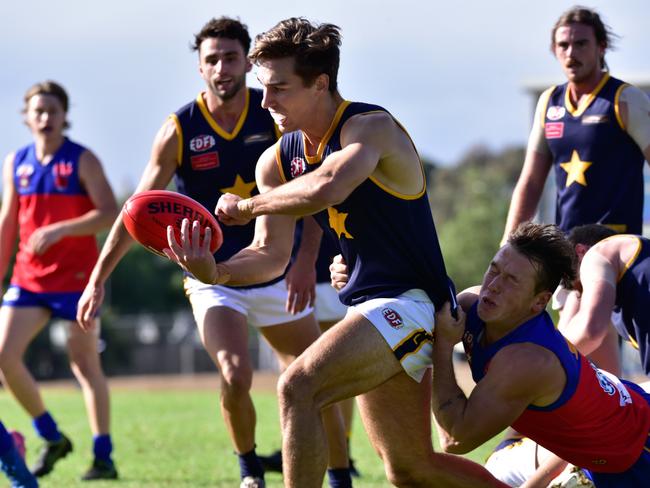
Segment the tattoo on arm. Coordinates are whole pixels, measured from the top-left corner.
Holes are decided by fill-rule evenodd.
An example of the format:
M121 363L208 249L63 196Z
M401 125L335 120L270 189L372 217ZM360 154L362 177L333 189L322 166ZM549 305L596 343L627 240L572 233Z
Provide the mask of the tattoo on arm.
M466 398L464 394L465 393L459 393L456 397L449 399L441 404L439 407L439 411L441 411L449 407L458 400Z

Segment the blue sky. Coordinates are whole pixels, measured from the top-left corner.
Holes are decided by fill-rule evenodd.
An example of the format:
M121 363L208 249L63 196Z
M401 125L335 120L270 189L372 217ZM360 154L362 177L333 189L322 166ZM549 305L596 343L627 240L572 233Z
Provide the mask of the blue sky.
M0 31L0 135L0 152L3 156L31 140L21 118L22 96L32 83L46 79L58 80L68 89L71 99L69 136L89 147L99 156L118 195L134 186L148 158L153 137L167 115L191 99L202 89L195 55L188 47L193 35L211 16L228 15L240 17L254 34L267 29L283 18L296 15L340 25L343 35L342 58L339 80L342 94L347 99L383 104L406 126L423 156L450 165L472 147L480 144L496 150L515 144L525 144L534 103L524 86L562 82L562 72L549 51L550 30L557 17L575 3L557 0L530 2L512 0L474 1L402 0L398 2L339 0L310 4L289 0L236 2L151 0L96 2L65 0L60 2L26 0L0 3L3 27ZM607 55L612 74L633 81L650 80L650 67L648 60L650 4L647 0L589 1L619 36L618 49ZM250 85L257 86L254 74L249 77Z

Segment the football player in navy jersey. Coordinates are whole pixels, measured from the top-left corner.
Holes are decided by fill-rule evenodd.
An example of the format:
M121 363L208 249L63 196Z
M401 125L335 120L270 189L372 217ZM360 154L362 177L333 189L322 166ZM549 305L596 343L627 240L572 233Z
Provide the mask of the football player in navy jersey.
M434 453L431 441L431 338L435 309L455 296L445 269L427 197L424 170L413 143L403 127L381 106L344 100L337 87L340 35L337 25L315 24L303 18L290 18L257 37L250 56L258 67L257 76L264 88L263 106L268 109L283 134L279 142L261 156L256 173L260 194L246 199L230 193L220 197L216 216L225 224L245 224L256 217L255 239L249 247L225 261L216 261L207 248L209 232L201 243L197 223L184 220L179 243L168 228L169 249L164 250L168 256L203 282L238 285L280 276L290 258L296 217L313 214L322 228L336 238L351 269L350 282L338 295L349 308L345 317L326 332L284 371L278 385L283 431L283 468L286 487L320 488L328 459L319 447L326 441L319 413L323 407L357 395L360 413L371 441L384 462L387 476L395 486L485 487L502 485L480 466L462 458Z
M548 174L553 168L557 188L556 203L556 223L565 233L577 225L602 223L621 233L641 234L642 228L643 184L643 161L650 159L650 100L641 90L611 76L605 62L605 54L612 42L612 34L595 11L580 7L574 7L559 18L552 31L552 50L559 62L567 79L567 83L547 89L539 99L522 171L514 191L503 239L522 222L533 218Z
M230 193L246 198L256 194L255 170L258 158L277 138L273 118L261 107L262 91L246 87L246 74L252 67L247 55L251 41L246 26L234 19L223 17L209 20L195 36L193 50L198 52L199 72L207 88L193 100L171 115L158 132L153 144L152 154L135 192L163 188L174 178L178 191L195 199L209 209L214 208L220 195ZM257 280L250 286L232 286L223 283L206 285L189 274L185 277L184 288L192 307L203 345L220 371L221 410L239 460L242 488L259 488L265 486L264 472L255 452L256 413L250 393L253 369L248 349L248 324L255 326L272 347L284 368L320 335L310 306L286 310L287 288L283 278L284 269L277 276ZM114 223L79 304L77 319L86 329L103 298L105 281L133 242L124 227L121 216ZM344 427L337 408L329 408L322 411L329 439L318 447L328 446L330 467L338 473L342 487L350 485ZM251 221L247 226L223 228L224 242L215 255L220 260L226 259L252 243L255 223Z
M503 239L520 223L534 217L548 173L553 170L556 186L556 224L566 233L578 225L601 223L620 233L641 234L644 193L643 161L650 159L650 100L641 90L610 75L605 60L605 55L615 36L596 11L582 7L574 7L561 15L551 31L551 48L567 79L566 83L548 88L539 98L522 171L513 193ZM620 355L616 337L613 333L589 356L601 367L615 373L620 372ZM560 287L553 298L553 307L561 310L568 292Z

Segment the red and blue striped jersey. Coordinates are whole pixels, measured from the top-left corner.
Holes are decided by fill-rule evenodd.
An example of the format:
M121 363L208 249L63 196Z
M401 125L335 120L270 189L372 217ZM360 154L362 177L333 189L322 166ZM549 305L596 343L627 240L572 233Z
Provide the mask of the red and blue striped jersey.
M79 158L86 149L82 146L66 138L48 164L41 164L36 155L35 145L31 144L18 150L15 154L13 165L14 178L13 183L18 196L19 243L11 283L33 292L77 292L83 290L98 256L97 242L94 235L66 237L54 244L43 255L35 255L28 248L27 243L33 232L38 228L61 221L78 217L95 208L79 178Z

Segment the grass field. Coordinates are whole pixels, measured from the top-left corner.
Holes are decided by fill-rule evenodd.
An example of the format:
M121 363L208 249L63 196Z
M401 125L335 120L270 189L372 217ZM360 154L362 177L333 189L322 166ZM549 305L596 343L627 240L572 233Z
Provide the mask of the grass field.
M214 389L153 390L112 387L113 431L115 458L120 475L120 481L92 482L91 487L179 487L222 487L237 488L239 484L238 465L218 409L218 392ZM91 461L91 439L81 394L73 388L55 388L44 386L43 391L46 403L62 429L74 441L74 452L60 462L52 473L41 481L41 487L89 487L88 483L77 481ZM357 421L354 426L352 453L362 477L353 481L356 488L388 486L381 463L369 444L361 423ZM277 448L280 442L276 396L270 391L258 391L254 395L258 416L257 440L259 453L266 454ZM26 436L28 462L33 461L40 446L29 420L6 392L0 392L0 417L8 428L19 430ZM467 456L482 463L496 440ZM267 476L267 486L274 488L282 486L282 476L270 472Z

